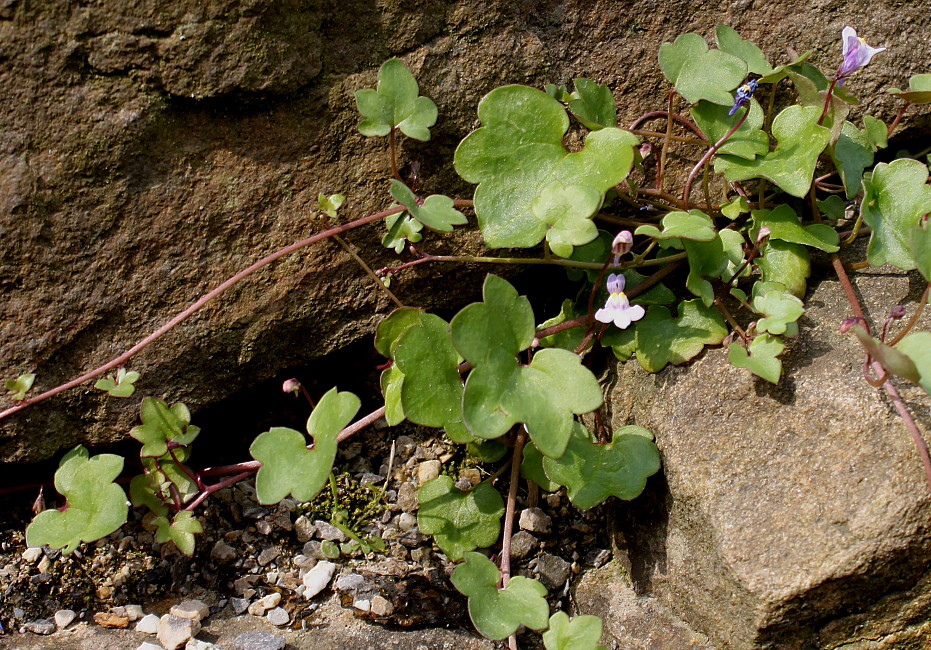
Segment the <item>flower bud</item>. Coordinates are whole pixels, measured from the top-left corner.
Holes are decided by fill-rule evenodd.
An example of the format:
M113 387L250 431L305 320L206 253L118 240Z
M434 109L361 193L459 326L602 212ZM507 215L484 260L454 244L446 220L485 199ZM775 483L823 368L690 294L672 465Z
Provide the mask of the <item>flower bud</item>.
M296 394L300 391L301 387L300 383L297 379L291 378L292 379L285 380L282 385L282 391L285 393L289 393Z

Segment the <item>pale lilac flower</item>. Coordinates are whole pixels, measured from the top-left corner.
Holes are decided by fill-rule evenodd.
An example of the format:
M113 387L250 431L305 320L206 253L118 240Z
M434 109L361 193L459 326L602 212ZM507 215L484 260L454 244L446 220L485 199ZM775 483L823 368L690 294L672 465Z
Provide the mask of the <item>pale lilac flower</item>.
M626 281L623 275L617 274L610 274L607 281L607 287L610 294L604 308L597 310L594 318L601 323L612 323L620 329L625 329L634 321L640 320L645 314L644 308L639 305L631 305L623 290Z
M842 36L843 50L843 62L835 74L838 86L842 85L845 78L857 70L867 65L874 56L887 48L874 48L868 45L863 38L858 37L855 29L848 26L843 29Z
M615 237L612 243L612 251L613 257L612 264L616 267L619 263L620 257L629 252L633 246L633 236L631 232L627 230L623 230Z

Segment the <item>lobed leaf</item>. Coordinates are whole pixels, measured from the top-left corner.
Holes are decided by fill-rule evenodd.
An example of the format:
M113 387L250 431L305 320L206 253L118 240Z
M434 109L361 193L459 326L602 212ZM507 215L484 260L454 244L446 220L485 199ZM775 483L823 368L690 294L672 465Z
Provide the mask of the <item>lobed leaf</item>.
M718 311L704 306L699 300L682 301L679 306L680 316L673 318L668 308L661 306L651 306L636 327L636 342L637 358L642 367L649 372L658 372L669 363L681 364L699 354L705 345L719 344L727 334L727 328L723 318Z
M521 576L512 577L504 589L496 588L501 575L497 567L486 557L476 552L465 553L465 562L456 567L450 578L454 586L468 598L468 608L471 619L479 633L492 640L504 639L515 632L522 625L537 630L547 628L549 613L549 607L545 597L547 590L541 583Z
M419 96L419 87L414 77L403 63L396 57L385 62L379 70L377 89L367 89L356 91L355 96L358 109L364 120L358 125L360 133L366 136L387 136L392 128L398 128L406 135L417 140L426 141L430 138L429 128L435 124L438 112L435 103L427 97Z
M455 170L468 182L478 184L474 197L474 208L486 245L490 248L535 246L546 236L547 225L533 214L531 205L544 187L557 180L566 186L588 186L601 195L625 178L633 163L633 147L639 143L631 133L614 128L605 128L589 133L582 151L568 153L562 144L570 122L564 108L557 100L543 92L523 86L512 85L495 89L482 99L477 110L482 126L468 135L458 146L454 159Z
M764 178L778 185L783 191L800 198L804 197L810 188L818 158L830 140L830 130L817 124L821 110L816 106L804 106L793 105L782 111L773 121L772 132L778 143L774 150L753 160L749 160L730 155L722 154L717 157L714 165L715 171L723 174L728 181L746 180L752 178Z
M121 487L113 482L123 470L123 458L112 454L102 454L90 457L84 446L77 446L63 457L54 478L56 490L67 499L63 510L46 510L38 514L26 529L26 541L29 546L48 545L53 548L60 548L64 554L70 554L82 542L92 542L112 533L126 522L128 513L125 493Z
M772 75L775 71L769 63L760 48L750 41L742 38L732 27L725 25L716 25L715 30L715 39L720 50L738 57L744 61L747 65L748 72L763 76Z
M781 374L782 366L781 362L777 357L784 350L785 344L778 338L768 334L764 334L753 339L747 349L736 343L728 345L728 357L730 364L747 369L764 379L772 383L778 383Z
M911 228L917 225L924 214L931 212L931 187L927 184L928 168L920 162L912 159L898 159L889 164L881 163L876 165L871 175L863 180L864 194L860 209L862 218L873 230L867 249L867 258L870 264L876 266L891 264L903 270L912 270L918 265L911 248Z
M806 247L798 244L770 238L762 248L762 256L754 260L754 264L761 270L763 282L776 282L783 285L787 291L798 298L804 297L807 286L807 280L811 272L810 256Z
M187 407L182 403L177 403L169 407L164 401L150 397L145 397L141 403L140 414L143 424L130 430L130 435L143 444L139 455L143 457L162 457L168 452L168 441L179 445L190 445L199 433L200 429L190 424L190 413Z
M195 517L193 511L183 510L176 513L171 522L164 516L156 517L153 522L157 529L155 536L156 541L161 543L172 541L184 555L192 556L195 548L195 534L203 533L203 526Z
M569 100L569 108L588 129L597 130L606 127L615 127L617 122L616 114L617 110L612 93L607 86L584 78L574 79L576 99Z
M788 324L793 323L804 313L804 306L801 300L787 291L785 286L779 283L759 281L754 284L752 292L753 298L752 306L757 313L765 316L757 321L757 330L775 335L781 335L786 333Z
M531 203L531 210L534 216L547 225L546 239L552 251L561 257L568 258L573 254L573 247L589 243L597 237L598 230L591 218L601 206L602 194L592 187L585 185L564 186L558 179L541 188L540 193Z
M895 95L912 104L926 104L931 103L931 74L918 74L911 77L909 83L909 90L905 91L895 88L891 88L888 92Z
M641 493L645 486L647 478L657 472L660 466L659 454L650 432L640 427L629 425L616 430L610 444L597 444L591 441L589 434L584 426L575 422L572 435L564 454L558 458L543 458L543 466L547 476L554 482L566 486L569 498L577 508L586 509L593 507L611 496L627 500L633 499Z
M763 110L755 99L749 101L749 114L739 127L717 151L751 160L769 151L769 137L762 129L764 118ZM711 143L716 143L731 129L740 117L740 114L728 115L730 107L720 105L705 101L701 101L691 108L691 115L700 129Z
M257 500L263 504L277 503L291 493L297 501L307 501L316 496L325 484L336 454L338 433L353 419L361 404L359 398L348 392L339 392L334 387L322 397L308 420L307 431L314 439L314 449L306 449L306 437L299 432L286 427L275 427L259 435L250 446L250 454L262 464L256 476L256 486Z
M460 212L453 207L454 203L453 199L440 195L430 195L420 203L414 193L404 183L392 178L390 192L393 198L406 208L410 214L422 224L437 231L448 232L452 231L454 225L467 224L467 218Z
M411 218L405 213L396 213L385 218L385 223L387 230L381 241L382 245L387 248L392 249L399 254L404 250L407 242L416 243L422 240L422 236L420 233L423 227L422 223L415 219Z
M20 375L15 379L5 380L5 387L9 393L8 397L15 401L20 401L24 399L27 393L31 388L37 375L29 373Z
M896 345L896 349L908 357L914 365L918 376L917 383L931 396L931 332L916 332L906 336Z
M443 475L424 484L418 491L419 508L417 518L420 531L433 536L437 544L451 560L460 560L466 552L493 545L499 539L500 521L505 509L501 496L489 483L481 482L470 491L465 493L458 490L449 476Z
M123 368L120 368L115 376L109 376L99 380L95 383L94 387L100 390L104 390L112 397L124 398L132 396L135 391L134 382L139 379L140 373L132 371L128 372Z
M836 231L826 224L811 224L807 226L802 226L795 211L788 204L782 204L772 210L756 210L752 212L754 226L751 232L751 237L756 237L761 227L767 227L770 231L770 241L777 240L810 246L830 253L839 250L839 237Z
M747 63L738 57L721 50L709 50L707 43L703 37L695 33L687 33L679 36L674 43L662 43L659 52L660 66L665 76L680 94L691 103L704 99L716 104L730 107L734 100L730 92L743 81L747 73Z
M607 650L605 646L598 644L601 637L603 625L601 619L595 616L577 616L571 619L565 612L558 611L549 618L549 628L543 635L544 647L548 650Z
M636 228L634 234L647 236L658 240L681 239L696 241L710 241L716 238L717 232L713 222L709 216L699 209L692 209L687 212L681 211L674 211L665 215L661 222L663 227L662 231L650 224L641 225Z

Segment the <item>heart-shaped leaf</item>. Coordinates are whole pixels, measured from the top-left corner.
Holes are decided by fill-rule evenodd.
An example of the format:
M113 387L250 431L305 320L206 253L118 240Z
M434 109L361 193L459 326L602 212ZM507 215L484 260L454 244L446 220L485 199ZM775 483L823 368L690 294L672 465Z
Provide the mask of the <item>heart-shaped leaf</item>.
M755 99L749 101L749 114L739 127L718 150L719 153L724 153L752 160L758 155L766 154L769 150L769 137L761 128L763 124L763 110ZM730 108L702 100L691 108L691 114L699 128L712 144L718 141L735 125L741 114L729 115Z
M720 343L727 334L727 328L723 318L717 310L705 307L699 299L680 302L679 309L680 316L673 318L668 308L661 306L651 306L636 328L636 340L637 358L641 366L649 372L658 372L669 363L681 364L699 354L705 345L714 345Z
M754 285L752 292L753 298L753 310L765 316L757 321L757 330L775 335L786 334L787 324L794 323L804 312L804 305L801 300L787 291L785 286L779 283L758 281Z
M500 571L487 557L475 552L465 553L465 562L456 567L450 578L454 586L468 598L468 608L471 619L477 630L485 637L494 640L504 639L515 632L521 624L536 630L544 629L548 624L549 607L545 597L547 590L541 583L521 576L511 577L505 589L498 589L497 584L501 577Z
M132 371L128 372L123 368L120 368L115 376L111 376L98 380L95 384L95 388L106 391L112 397L125 398L133 395L135 391L134 382L139 379L140 373Z
M440 195L432 195L423 200L422 204L418 202L416 195L405 185L396 179L391 179L391 186L390 193L399 203L405 207L412 216L424 225L438 231L449 232L453 230L453 226L467 223L467 218L453 207L454 203L451 198Z
M769 239L762 249L762 256L754 260L754 264L761 270L763 281L780 283L794 296L801 298L805 295L807 284L807 279L810 275L811 269L810 257L807 248L801 245L776 239Z
M691 104L704 99L716 104L731 106L734 100L730 92L743 81L747 73L747 64L735 55L719 50L709 50L707 43L703 37L695 33L687 33L679 36L674 43L662 43L659 52L660 66L665 76L680 94Z
M774 183L787 193L800 198L806 195L810 187L818 157L830 140L830 130L817 124L821 112L819 107L793 105L782 111L773 121L772 132L778 143L775 150L751 160L723 154L717 156L714 166L716 172L723 173L728 182L752 178L764 178Z
M322 397L308 420L307 431L314 439L314 449L306 449L306 437L299 432L285 427L275 427L259 435L250 446L251 456L262 463L256 477L257 500L263 504L277 503L291 493L297 501L307 501L313 498L325 484L337 451L337 435L353 419L361 404L359 398L348 392L338 392L334 387Z
M584 426L577 422L573 426L573 434L564 454L558 459L546 457L542 463L547 476L553 481L566 486L569 498L577 508L586 509L593 507L611 496L627 500L633 499L641 493L648 477L656 473L660 466L659 454L649 431L640 427L629 425L616 430L610 444L595 444Z
M172 541L181 552L189 557L193 555L195 547L195 534L203 533L203 526L195 517L193 511L182 510L175 514L171 522L164 516L156 517L152 522L157 528L155 536L156 541L161 543Z
M687 212L681 211L670 212L663 217L662 222L663 230L661 231L653 225L642 225L637 227L634 234L652 237L659 240L677 239L686 239L696 241L710 241L716 238L717 232L713 222L709 216L700 210L692 209Z
M612 93L607 86L584 78L574 79L576 99L569 101L569 108L586 127L592 130L616 126L616 107Z
M572 255L573 247L586 244L597 238L598 230L591 218L601 206L602 194L592 187L584 185L565 186L559 181L554 181L541 188L540 194L531 202L531 209L534 215L547 225L546 239L552 251L561 257L567 258Z
M179 445L189 445L199 434L199 428L190 424L190 413L187 407L182 403L177 403L169 407L164 401L150 397L145 397L141 405L140 414L143 424L130 430L130 435L143 444L139 455L143 457L159 457L167 454L169 441Z
M474 208L487 247L533 247L545 237L548 226L533 214L531 206L543 187L558 180L565 186L589 186L601 195L625 178L633 163L633 147L639 143L631 133L614 128L606 128L589 133L582 151L568 153L562 143L570 121L563 106L546 93L528 87L511 85L499 88L486 95L479 104L478 113L483 126L467 136L457 148L454 161L456 171L469 183L478 183L474 197Z
M916 160L902 158L888 164L878 163L870 176L862 179L865 192L861 205L861 217L873 230L867 249L867 258L870 264L876 266L891 264L903 270L916 269L917 262L911 253L911 228L919 224L921 217L931 211L931 186L927 185L928 167Z
M849 122L844 122L838 139L829 150L832 158L845 188L847 199L851 199L859 192L863 171L872 165L874 148L870 140L866 130L861 131Z
M78 446L63 457L54 478L56 490L67 499L64 510L46 510L38 514L26 529L26 541L29 546L48 545L53 548L61 548L64 554L70 554L82 542L92 542L112 533L125 523L128 513L125 493L122 488L113 482L123 469L123 458L112 454L102 454L91 457L83 446Z
M768 334L764 334L753 339L747 349L736 343L730 344L728 348L728 359L733 366L745 368L764 379L772 383L778 383L781 373L782 366L781 362L777 357L784 350L785 344L778 338Z
M449 476L443 475L424 484L418 491L419 508L417 518L420 531L433 536L436 543L451 560L460 560L466 552L490 546L497 541L500 529L500 520L506 510L501 496L489 483L481 482L470 491L465 493L458 490Z
M366 89L357 91L355 95L358 110L364 119L358 126L360 133L366 136L387 136L392 128L398 128L406 135L417 140L426 141L430 138L429 128L435 124L438 114L436 106L429 98L420 96L417 82L405 65L395 57L385 62L379 70L377 89Z
M559 611L550 616L549 628L543 635L543 640L546 650L606 650L605 646L599 644L602 632L602 620L595 616L578 616L571 619L565 612Z
M760 228L765 226L770 229L769 240L779 240L813 247L829 253L839 250L839 237L836 231L826 224L811 224L807 226L802 226L795 211L788 204L782 204L772 210L756 210L752 212L754 225L750 235L755 238L758 234Z
M762 76L766 76L775 72L758 46L748 40L743 39L732 27L725 25L716 25L715 30L715 39L720 50L738 57L744 61L747 65L748 72Z

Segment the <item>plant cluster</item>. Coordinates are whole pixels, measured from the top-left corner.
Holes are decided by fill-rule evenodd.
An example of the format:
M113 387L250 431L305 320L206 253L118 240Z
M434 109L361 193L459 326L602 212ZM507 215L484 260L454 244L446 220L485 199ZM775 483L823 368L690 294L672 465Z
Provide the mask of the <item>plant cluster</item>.
M417 195L418 164L406 178L397 157L399 135L427 141L438 111L400 60L391 58L380 69L377 88L356 92L362 135L387 138L390 208L331 228L265 257L227 281L120 357L71 382L26 399L35 377L28 373L6 383L15 405L0 413L3 418L31 403L114 370L95 385L115 397L130 397L140 376L123 368L129 357L251 272L299 248L375 221L384 221L383 245L411 259L376 272L361 264L398 307L376 327L374 346L387 360L380 380L385 406L357 420L360 398L333 388L317 401L303 431L277 426L259 435L250 446L251 461L201 472L190 468L191 446L199 432L186 407L145 396L141 403L141 425L133 429L144 471L129 483L131 505L148 508L157 537L190 554L202 529L194 512L216 490L254 475L258 502L271 505L288 496L306 503L330 484L336 523L350 530L337 508L333 465L340 442L379 418L442 429L449 439L490 460L510 455L506 495L499 494L494 476L463 492L443 475L420 487L418 525L457 566L451 581L466 597L475 628L489 639L515 639L520 626L540 631L548 649L598 649L602 623L595 617L550 613L542 583L511 574L509 549L520 479L547 491L563 489L576 507L591 508L611 497L634 499L661 465L652 433L633 424L606 433L597 418L582 418L603 406L602 388L585 362L595 346L609 347L622 362L633 358L650 373L692 359L707 346L726 344L730 362L774 384L782 377L781 354L798 334L813 249L828 255L850 298L853 318L843 324L864 346L866 380L884 387L916 442L931 483L931 466L920 433L889 377L896 374L931 392L931 333L911 331L930 295L927 287L909 322L892 335L888 326L907 312L897 307L874 337L852 290L847 273L855 267L889 264L931 280L931 188L921 154L873 164L909 106L931 103L931 73L911 77L908 90L889 90L904 103L892 125L867 115L860 126L847 119L856 100L844 82L884 48L872 48L849 27L842 34L842 63L826 75L803 55L774 68L759 48L726 26L717 26L713 49L700 34L685 34L659 48L659 65L671 85L663 110L649 112L622 129L610 88L586 79L541 90L515 84L492 90L477 106L481 126L460 141L453 162L458 175L476 186L473 199ZM450 321L397 300L387 281L415 264L442 262L562 265L579 288L548 321L508 281L490 273L483 284L483 300L461 309ZM72 550L118 529L127 519L126 494L114 481L123 472L123 458L76 448L63 457L54 482L65 504L39 513L27 530L28 543ZM449 232L469 221L463 210L472 210L488 249L538 248L539 258L520 258L431 255L420 244L429 231ZM869 236L865 264L844 266L837 252L862 236ZM319 210L335 219L346 197L321 195ZM672 162L672 150L695 152L694 165L678 169ZM378 543L352 535L357 545L344 552L379 550ZM496 562L478 551L500 544ZM651 120L665 123L661 132L642 128ZM307 392L291 379L284 391Z

